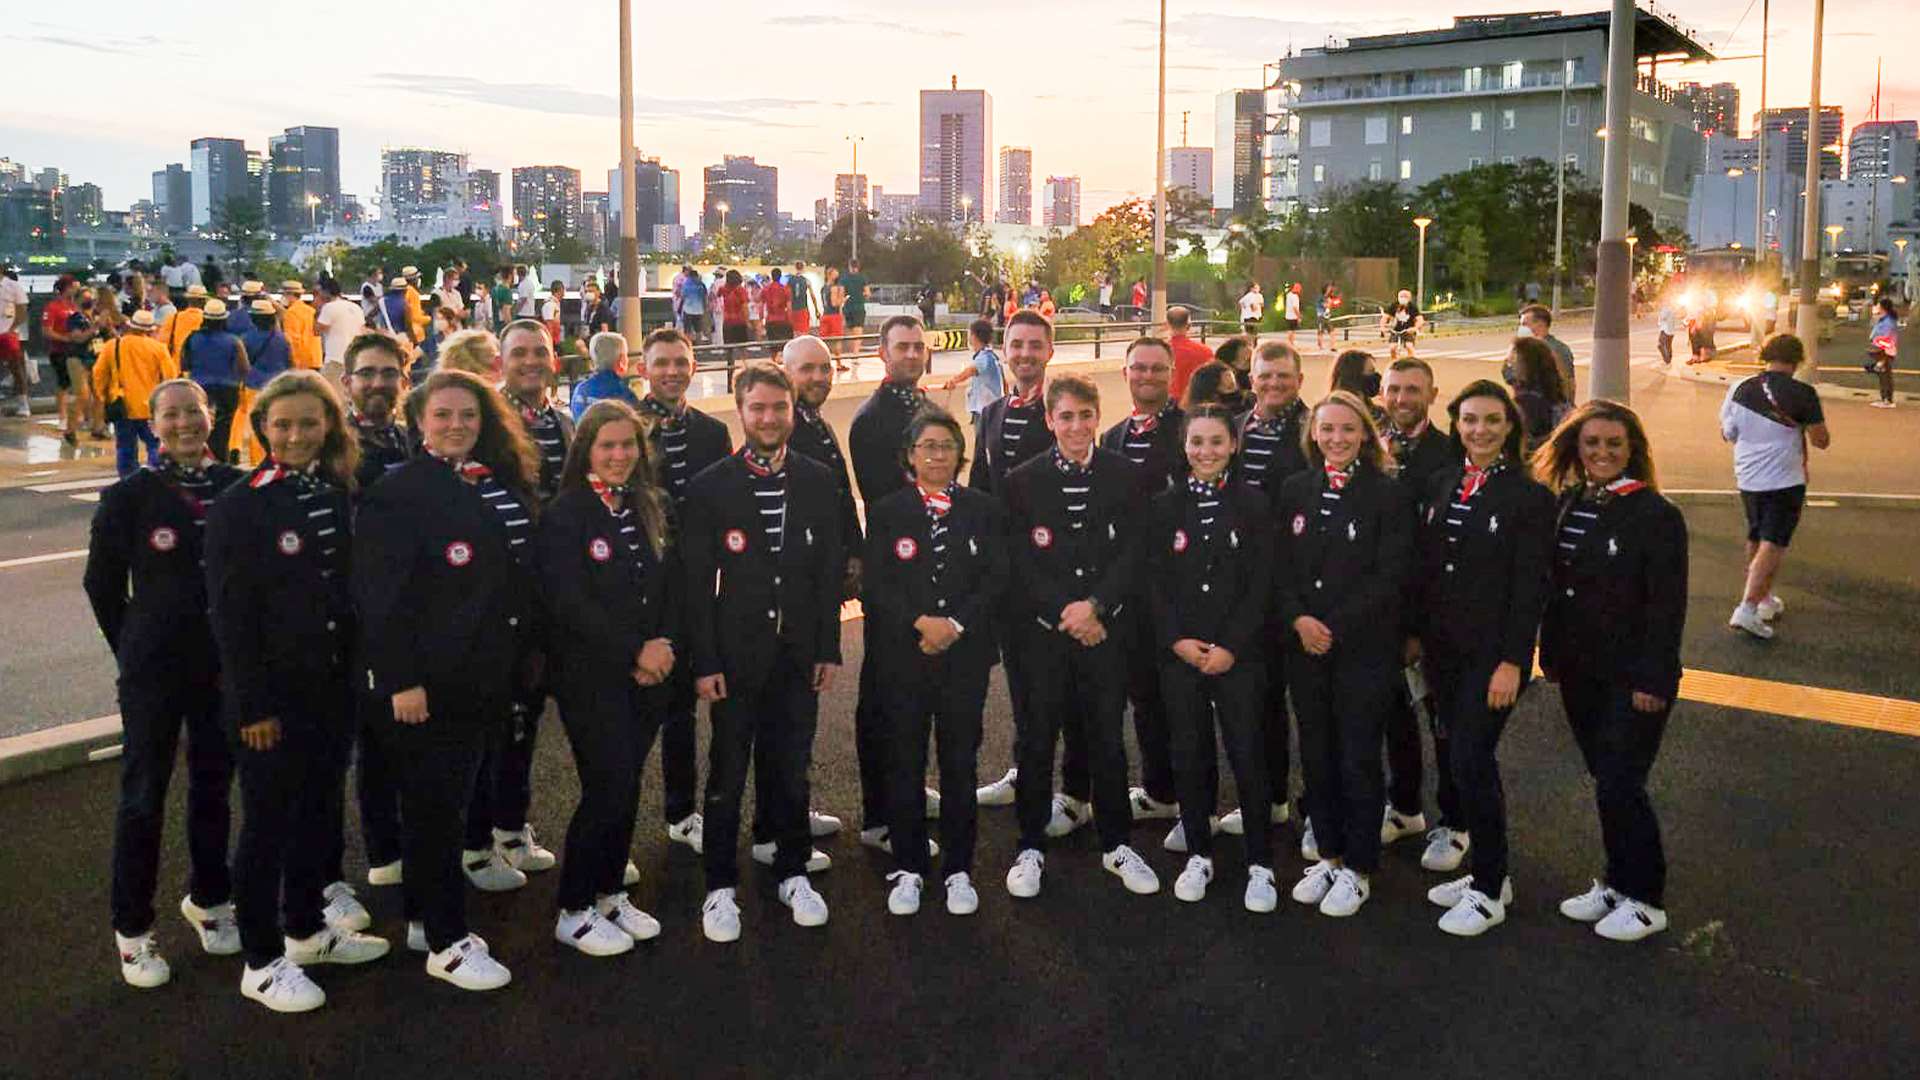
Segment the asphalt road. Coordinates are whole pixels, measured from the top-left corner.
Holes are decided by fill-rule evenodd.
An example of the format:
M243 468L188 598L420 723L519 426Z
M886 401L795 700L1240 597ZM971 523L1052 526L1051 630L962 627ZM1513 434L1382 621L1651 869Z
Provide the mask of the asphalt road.
M1744 1077L1759 1075L1910 1076L1920 1036L1911 1019L1920 931L1907 899L1920 891L1907 813L1920 740L1691 702L1679 707L1652 782L1671 861L1669 933L1637 948L1605 942L1556 914L1557 900L1584 887L1601 863L1591 796L1552 687L1535 684L1504 742L1518 900L1506 925L1471 943L1437 932L1414 840L1392 849L1361 916L1336 923L1283 899L1279 913L1253 917L1238 905L1245 870L1236 841L1222 841L1213 895L1193 906L1170 896L1180 859L1159 849L1159 823L1134 833L1167 889L1135 898L1098 869L1092 836L1079 834L1056 848L1041 899L1016 903L1000 887L1015 842L1010 810L982 810L979 915L955 920L932 899L912 920L885 913L887 861L843 835L825 844L837 866L817 879L834 917L819 931L792 926L763 872L744 878L742 942L712 946L698 932L702 879L692 857L660 836L657 765L645 777L636 901L663 921L663 937L623 958L591 961L552 943L553 875L507 896L473 894L473 922L516 976L505 992L468 996L427 979L409 953L360 969L320 969L329 1007L308 1017L274 1017L237 995L238 962L201 956L170 907L186 872L181 835L170 829L162 869L160 940L176 971L166 990L133 992L114 971L104 907L116 770L96 765L0 788L0 907L11 914L0 951L14 977L0 982L0 1076L301 1075L465 1067L491 1074L772 1076L1205 1074L1300 1069L1397 1077L1416 1072ZM1864 497L1916 492L1911 415L1832 403L1836 450L1816 460L1815 491L1850 492L1809 508L1781 590L1789 607L1771 644L1729 634L1722 624L1740 585L1740 507L1729 494L1678 494L1694 537L1685 663L1706 670L1920 700L1920 583L1908 544L1920 522L1920 500ZM79 719L113 711L110 673L78 592L78 560L0 569L7 722ZM1679 491L1717 492L1731 486L1713 417L1723 390L1636 370L1633 390L1657 440L1663 484ZM0 491L0 560L81 547L90 505L58 493ZM858 825L849 677L823 702L813 801ZM560 837L578 789L562 730L549 714L537 765L534 824L549 840ZM981 769L992 776L1009 761L1010 713L997 675ZM1489 360L1449 357L1438 362L1444 387L1493 370ZM371 890L377 932L400 936L398 895ZM350 821L349 874L363 874L356 823ZM1309 386L1324 384L1325 358L1309 360ZM848 662L858 657L858 624L848 624ZM829 406L843 425L858 398Z

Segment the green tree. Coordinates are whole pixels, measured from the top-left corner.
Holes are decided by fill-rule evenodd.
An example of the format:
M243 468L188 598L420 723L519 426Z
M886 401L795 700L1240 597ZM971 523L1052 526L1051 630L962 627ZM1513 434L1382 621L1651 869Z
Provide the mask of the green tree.
M442 238L428 242L420 248L420 267L425 272L453 265L456 260L464 260L473 274L488 275L498 266L506 263L506 256L497 236L467 233L462 235ZM573 261L559 259L554 261Z
M336 276L349 287L355 287L371 271L377 268L381 274L383 285L406 266L424 267L425 260L420 249L403 244L392 234L373 244L348 250L340 260L336 261Z
M1411 267L1416 254L1417 232L1412 224L1405 193L1395 184L1387 181L1359 181L1333 189L1322 203L1319 214L1311 215L1310 243L1317 243L1326 254L1353 257L1389 257L1397 259L1404 267Z
M263 208L257 200L241 196L234 196L225 200L215 209L213 225L223 236L220 247L227 253L229 262L235 266L251 266L264 254L268 241Z
M917 217L909 220L883 255L868 262L863 247L863 265L871 265L874 279L906 284L931 284L951 294L969 267L973 255L960 236L944 224Z
M1167 243L1170 254L1183 244L1196 249L1202 245L1200 230L1210 228L1213 222L1213 209L1210 201L1191 188L1180 186L1169 189L1167 196Z
M845 267L850 257L851 235L855 214L849 213L838 218L819 245L818 259L824 266ZM870 265L875 254L881 252L885 246L876 233L872 212L862 210L858 215L859 246L864 266Z
M1482 298L1485 275L1488 267L1488 252L1483 232L1477 224L1468 224L1458 230L1450 260L1453 276L1457 278L1467 299L1476 302Z

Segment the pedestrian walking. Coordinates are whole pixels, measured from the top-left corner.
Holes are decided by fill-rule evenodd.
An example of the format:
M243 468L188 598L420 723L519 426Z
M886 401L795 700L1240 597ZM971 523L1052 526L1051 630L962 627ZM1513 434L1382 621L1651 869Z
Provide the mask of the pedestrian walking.
M1734 470L1747 521L1746 574L1743 595L1729 619L1729 626L1763 640L1774 635L1772 624L1786 606L1773 590L1805 504L1808 470L1808 446L1826 451L1832 443L1820 400L1813 388L1792 374L1805 362L1805 346L1797 336L1781 332L1765 341L1758 356L1766 369L1732 386L1719 409L1722 439L1733 444Z
M139 466L139 448L145 447L147 464L154 467L160 463L160 444L152 427L149 401L154 390L164 382L178 377L179 371L172 356L155 339L157 327L151 311L136 311L127 321L125 332L104 347L91 372L94 390L115 433L117 474L123 478L133 474Z
M218 299L209 299L200 313L199 325L182 342L180 360L182 374L190 377L205 390L214 410L214 420L208 447L219 460L228 461L233 424L249 367L249 356L240 338L229 330L229 313L227 305Z
M1877 376L1879 395L1878 399L1870 403L1874 408L1895 408L1893 371L1896 363L1899 334L1899 327L1894 300L1891 295L1884 294L1875 301L1875 319L1870 330L1866 368Z

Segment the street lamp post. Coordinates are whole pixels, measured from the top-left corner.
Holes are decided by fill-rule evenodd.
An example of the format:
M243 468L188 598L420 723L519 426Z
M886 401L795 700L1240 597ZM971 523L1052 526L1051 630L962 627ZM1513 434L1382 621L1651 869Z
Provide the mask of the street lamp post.
M1413 221L1419 231L1417 255L1416 287L1416 307L1425 310L1426 302L1424 291L1424 251L1426 231L1434 219L1423 215L1415 217Z
M1796 375L1809 383L1817 381L1818 324L1819 236L1820 231L1819 174L1820 153L1816 150L1820 119L1821 68L1823 47L1824 0L1814 0L1811 71L1807 112L1807 149L1803 187L1804 197L1800 271L1798 275L1798 305L1795 327L1804 347L1804 361Z
M1609 133L1603 156L1600 242L1597 250L1595 310L1593 318L1593 353L1588 396L1627 403L1630 396L1630 252L1626 241L1629 217L1629 158L1632 142L1630 114L1635 88L1635 34L1637 15L1634 0L1613 0L1607 38L1606 129Z
M1150 304L1150 321L1156 325L1164 322L1167 305L1166 227L1167 209L1166 186L1166 0L1160 0L1158 28L1158 81L1155 186L1153 229L1153 277Z
M858 159L858 147L864 136L856 135L849 135L844 138L852 145L852 171L854 190L854 204L850 219L850 261L858 260L858 227L862 213L862 194L859 188Z
M633 111L632 0L620 0L618 23L619 40L618 47L620 109L619 124L621 187L619 258L620 286L617 322L631 349L637 344L643 330L640 294L637 223L636 158L633 135Z
M719 232L724 235L726 228L726 217L730 208L728 203L724 200L716 203L716 208L719 214Z

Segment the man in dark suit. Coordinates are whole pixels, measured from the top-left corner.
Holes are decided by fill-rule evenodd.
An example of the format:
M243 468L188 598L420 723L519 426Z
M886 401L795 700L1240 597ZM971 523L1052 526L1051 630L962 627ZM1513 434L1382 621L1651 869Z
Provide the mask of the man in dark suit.
M703 930L710 941L737 941L740 923L735 894L740 803L750 762L767 773L768 824L776 839L775 871L779 898L800 926L824 925L828 906L810 884L804 868L811 848L806 811L819 694L829 687L840 662L838 616L845 561L834 481L825 466L787 450L793 426L793 385L779 368L757 362L736 379L735 396L746 440L740 453L709 466L691 483L685 509L682 549L688 576L687 622L697 694L710 704L712 731L705 805L707 896L703 904Z

